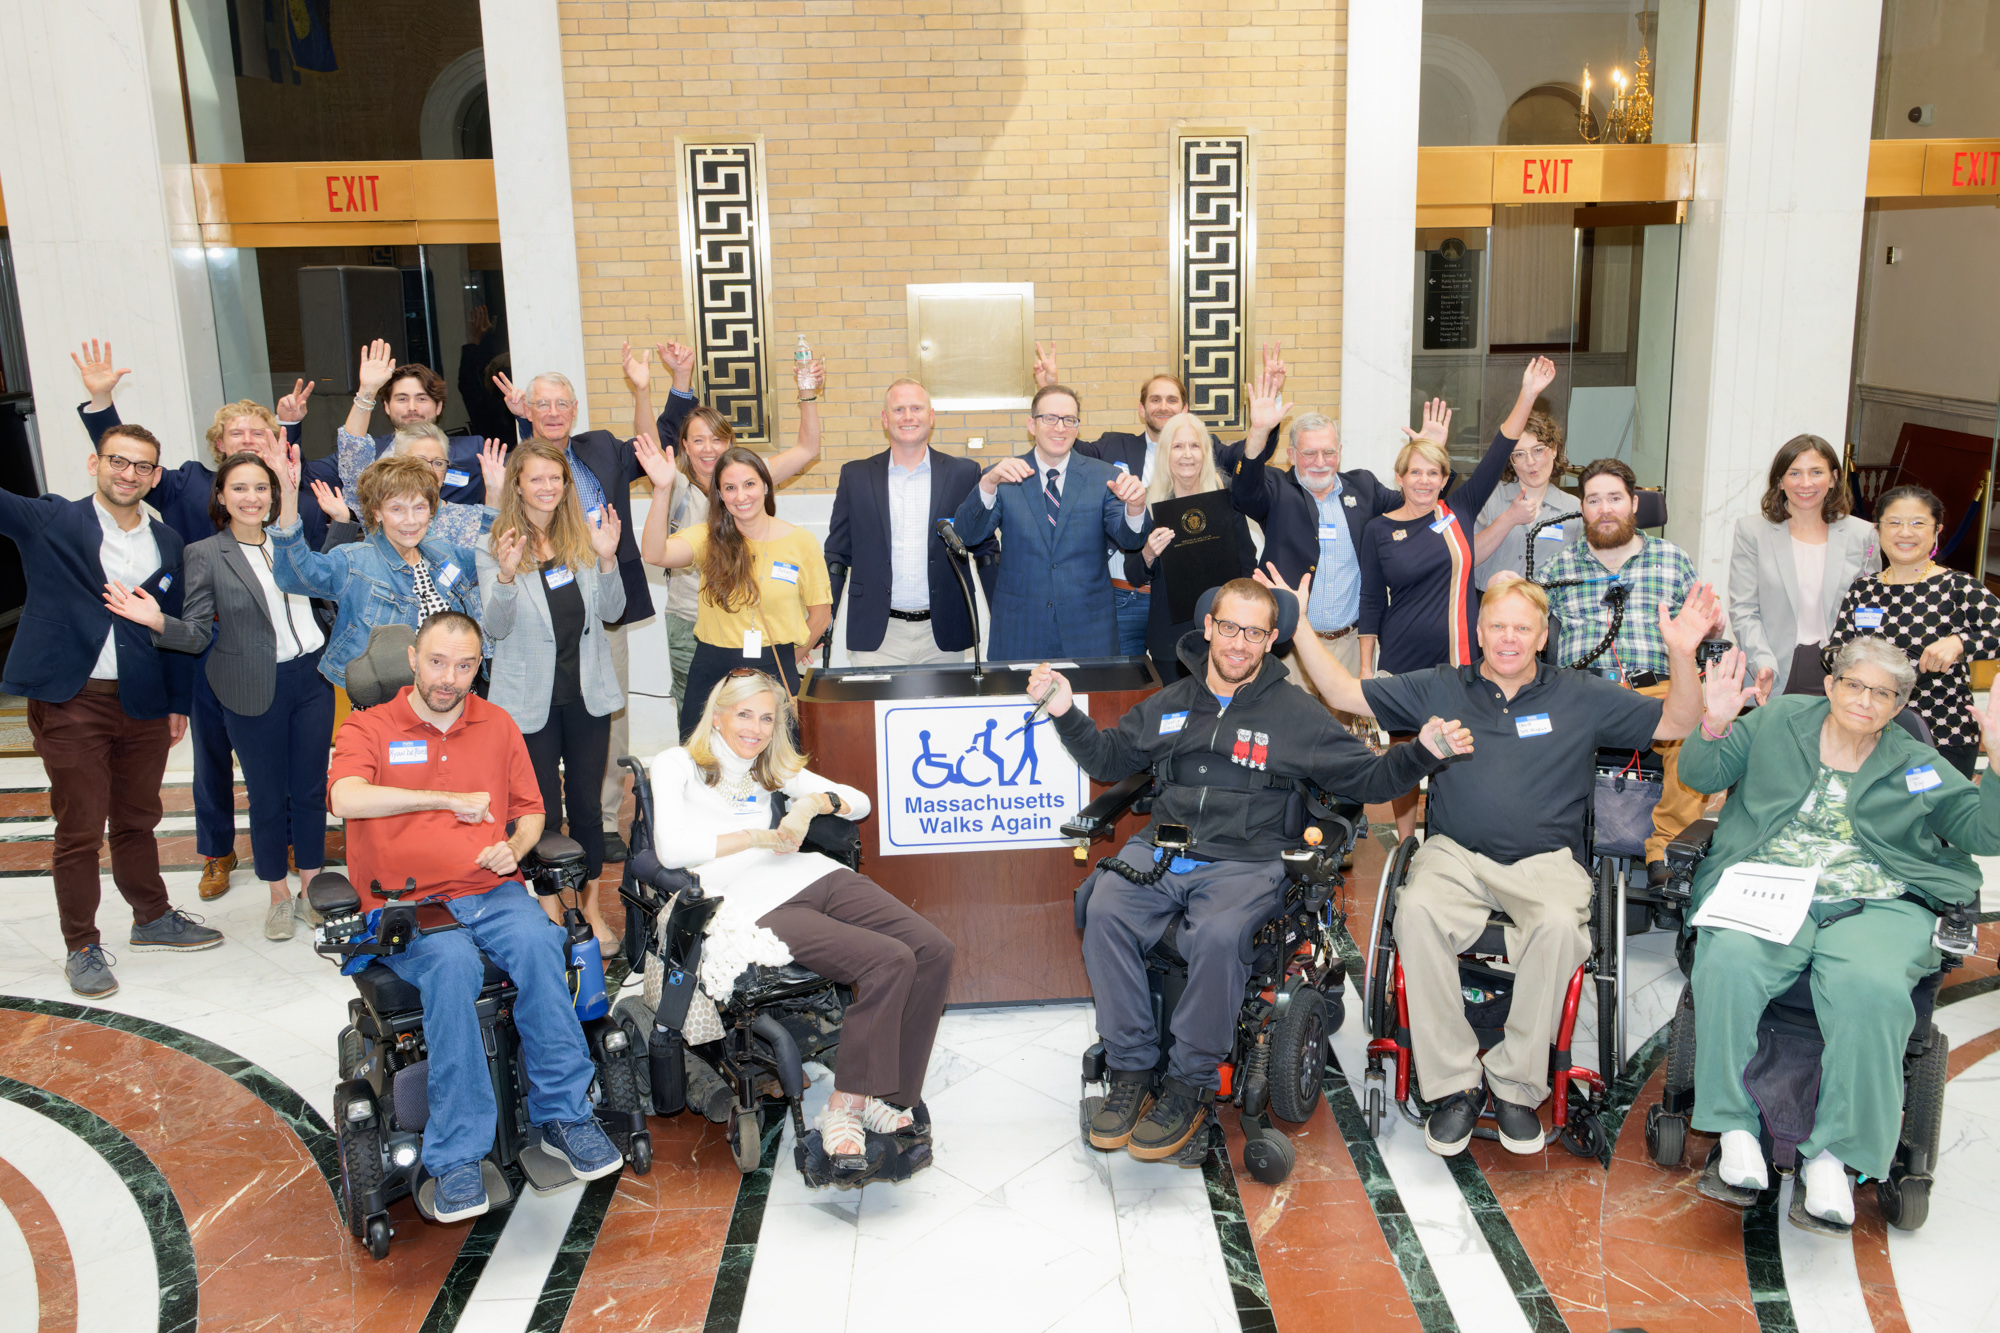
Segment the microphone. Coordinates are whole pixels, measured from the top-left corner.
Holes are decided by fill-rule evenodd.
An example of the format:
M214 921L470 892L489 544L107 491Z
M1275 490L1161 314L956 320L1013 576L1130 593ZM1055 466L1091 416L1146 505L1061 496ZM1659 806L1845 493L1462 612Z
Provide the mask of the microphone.
M970 561L971 553L957 534L952 519L941 519L934 526L934 531L953 555Z

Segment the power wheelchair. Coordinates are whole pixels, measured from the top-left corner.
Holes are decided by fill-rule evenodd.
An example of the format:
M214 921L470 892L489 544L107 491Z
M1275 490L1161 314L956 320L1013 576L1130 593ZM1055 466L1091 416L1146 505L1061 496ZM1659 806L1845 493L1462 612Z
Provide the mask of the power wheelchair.
M377 1261L386 1256L394 1230L387 1209L401 1198L412 1197L420 1214L430 1219L433 1181L421 1166L422 1135L428 1118L428 1057L420 992L376 960L352 976L358 991L338 1040L339 1081L334 1091L342 1209L351 1232ZM512 1009L514 982L488 957L476 1011L499 1111L493 1148L481 1165L490 1207L500 1208L513 1199L510 1167L540 1194L576 1183L563 1157L542 1148L539 1132L529 1123ZM381 958L404 950L419 935L460 928L445 905L397 900L384 907L371 933L353 884L338 872L324 872L307 889L310 905L322 920L315 932L314 951L343 963L357 957ZM629 1037L607 1016L581 1022L596 1073L590 1092L596 1117L637 1175L651 1170L651 1146L636 1086L638 1062ZM521 877L538 896L579 890L586 874L583 848L565 836L546 834L520 868ZM582 979L573 966L568 979L574 995Z
M894 1136L867 1132L866 1168L846 1167L823 1152L819 1129L808 1129L804 1120L805 1062L834 1067L851 987L822 978L800 964L747 967L727 997L709 997L698 982L704 933L724 899L704 894L698 874L662 866L654 849L655 813L649 775L641 760L623 755L618 762L634 774L635 812L626 840L630 851L618 892L626 908L622 955L644 982L642 993L619 998L610 1017L635 1051L642 1050L638 1096L654 1114L668 1116L690 1109L723 1126L739 1170L747 1174L760 1166L765 1111L791 1116L795 1163L809 1185L854 1188L873 1181L898 1182L931 1164L929 1111L919 1103L912 1127ZM823 814L813 820L803 844L858 872L861 860L859 835L853 821ZM785 817L785 796L773 792L773 826Z
M1288 881L1283 908L1252 932L1253 961L1228 1058L1220 1065L1221 1085L1217 1100L1238 1106L1245 1138L1244 1165L1256 1180L1273 1186L1288 1178L1296 1152L1271 1116L1296 1125L1307 1120L1319 1104L1332 1035L1344 1021L1345 966L1335 940L1344 920L1341 866L1365 821L1359 806L1335 806L1311 800L1302 846L1281 853ZM1171 1018L1186 987L1189 967L1177 948L1180 918L1176 917L1144 958L1154 1020L1161 1037L1160 1073L1166 1069L1172 1050ZM1118 818L1129 810L1147 811L1154 788L1153 775L1141 772L1108 788L1062 826L1061 835L1078 841L1077 857L1083 860L1088 844L1112 837ZM1101 1106L1107 1066L1101 1040L1083 1053L1079 1124L1083 1142L1089 1146L1089 1122ZM1168 1161L1191 1168L1202 1166L1216 1137L1211 1130L1197 1133ZM1075 922L1080 931L1086 924L1089 878L1075 892Z

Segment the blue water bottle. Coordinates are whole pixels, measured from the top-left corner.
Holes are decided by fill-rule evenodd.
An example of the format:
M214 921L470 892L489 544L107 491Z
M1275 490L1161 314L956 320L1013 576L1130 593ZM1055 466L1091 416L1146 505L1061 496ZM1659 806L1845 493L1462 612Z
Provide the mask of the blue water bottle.
M568 968L576 1012L580 1022L603 1017L609 1009L601 950L594 932L575 908L568 908L564 913L568 936Z

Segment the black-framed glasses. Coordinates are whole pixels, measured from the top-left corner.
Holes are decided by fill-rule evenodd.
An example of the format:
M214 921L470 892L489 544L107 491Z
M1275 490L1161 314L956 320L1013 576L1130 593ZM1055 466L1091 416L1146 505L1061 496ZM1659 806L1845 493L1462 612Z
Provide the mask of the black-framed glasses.
M1071 415L1036 414L1034 419L1053 426L1074 429L1080 425L1080 417Z
M99 456L114 473L130 472L137 477L144 478L153 474L160 466L155 462L131 459L117 454Z
M1225 638L1232 639L1242 636L1252 645L1262 644L1274 633L1273 629L1246 626L1227 620L1211 617L1218 632Z

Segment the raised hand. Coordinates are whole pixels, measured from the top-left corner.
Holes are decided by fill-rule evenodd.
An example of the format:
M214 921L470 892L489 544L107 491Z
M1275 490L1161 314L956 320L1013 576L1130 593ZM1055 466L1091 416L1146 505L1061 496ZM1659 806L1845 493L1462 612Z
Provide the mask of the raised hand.
M1698 583L1691 588L1679 614L1673 614L1670 603L1663 599L1658 612L1659 626L1664 643L1670 654L1692 659L1703 640L1709 637L1719 603L1712 584Z
M1263 377L1272 381L1274 390L1281 389L1285 381L1287 370L1282 356L1281 341L1274 339L1262 346L1263 366Z
M524 390L516 387L505 373L496 373L492 380L501 394L504 404L512 415L525 419L528 413Z
M1250 398L1250 434L1263 435L1275 429L1294 405L1284 402L1280 392L1283 377L1282 372L1274 373L1268 368L1255 386L1245 385Z
M1312 574L1310 570L1302 574L1296 589L1289 587L1283 579L1275 564L1267 562L1263 568L1254 570L1252 576L1257 582L1270 589L1293 593L1302 608L1309 603Z
M294 499L302 473L302 461L300 447L296 445L283 445L280 449L280 456L272 466L279 476L281 495Z
M1766 666L1757 673L1754 686L1754 697L1760 707L1769 702L1775 680L1775 670Z
M695 359L695 350L692 346L669 339L663 344L656 344L655 349L659 354L663 364L672 372L673 388L683 393L688 392L691 386Z
M1529 361L1523 372L1522 383L1522 394L1531 398L1539 395L1554 382L1557 372L1555 363L1547 356L1537 356Z
M501 440L488 438L484 442L478 457L487 504L495 504L505 485L508 455L507 447Z
M518 573L526 546L526 539L518 529L509 528L505 531L492 535L490 549L499 572L500 582L511 583Z
M1979 727L1983 746L1991 759L2000 760L2000 726L2000 690L1993 690L1989 692L1986 708L1982 710L1975 704L1967 703L1967 713Z
M1055 343L1052 341L1045 346L1039 342L1035 343L1035 357L1033 367L1033 377L1038 388L1045 388L1059 382Z
M115 386L130 372L129 368L115 368L111 344L107 340L101 343L96 338L80 345L81 356L77 353L71 353L72 360L78 370L90 398L92 411L100 411L110 404Z
M1142 550L1145 564L1150 568L1174 538L1175 534L1171 528L1161 527L1151 533Z
M636 353L628 339L622 345L621 365L626 378L634 391L648 390L650 384L650 351L642 347Z
M330 522L343 523L352 521L352 513L341 491L321 480L316 479L311 482L310 488L322 512Z
M1537 521L1542 503L1523 489L1514 499L1503 513L1501 521L1511 526L1527 527Z
M391 347L385 340L376 339L362 349L357 374L358 396L374 400L395 369L396 363L391 353Z
M1126 507L1128 516L1136 517L1144 513L1146 506L1146 488L1140 478L1126 471L1119 471L1116 476L1106 482L1107 487Z
M1433 715L1420 730L1418 740L1438 758L1448 758L1472 753L1474 748L1472 733L1457 720L1442 720Z
M105 603L114 614L158 632L164 629L164 614L156 601L142 588L126 589L122 583L115 580L105 585Z
M641 433L634 438L633 447L638 461L656 488L663 489L670 488L676 482L676 471L672 448L664 448L651 433Z
M279 399L275 407L275 412L281 423L295 423L304 419L308 413L310 398L316 383L300 379L296 379L293 391Z
M1448 445L1451 422L1455 413L1443 398L1433 398L1425 404L1422 416L1422 428L1415 432L1406 427L1400 427L1407 440L1427 439L1441 445Z
M1060 718L1070 710L1074 698L1069 681L1044 661L1031 672L1026 689L1031 698L1045 703L1047 715Z
M1711 664L1703 682L1703 727L1711 733L1725 729L1757 693L1756 684L1746 686L1742 684L1748 662L1741 649L1731 648L1716 662Z
M1024 481L1034 476L1034 469L1025 459L1010 457L997 463L983 474L979 484L988 495L995 495L999 484Z
M596 520L591 521L591 540L593 549L601 561L616 561L622 529L617 513L610 504L598 507Z

